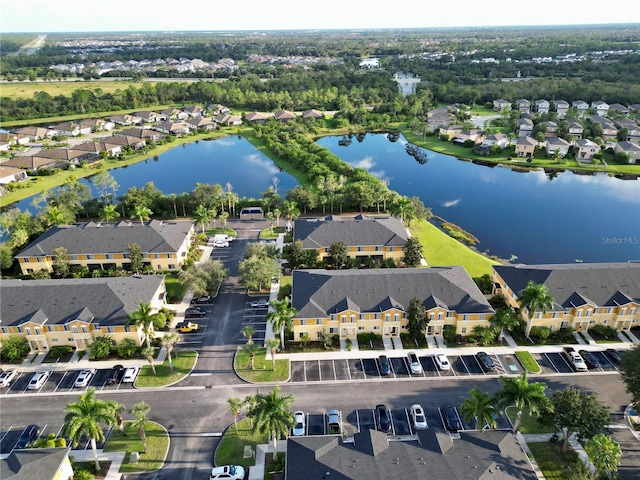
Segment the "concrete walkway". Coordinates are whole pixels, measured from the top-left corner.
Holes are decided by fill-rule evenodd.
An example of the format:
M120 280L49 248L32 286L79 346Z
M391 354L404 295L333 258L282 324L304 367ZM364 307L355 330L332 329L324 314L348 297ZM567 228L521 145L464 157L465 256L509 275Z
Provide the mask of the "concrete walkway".
M112 452L106 453L99 449L98 452L98 458L99 462L111 462L109 470L104 480L120 480L122 475L119 471L125 457L125 452ZM69 454L76 462L93 462L94 460L93 452L90 448L86 450L71 450Z
M249 473L248 480L263 480L265 471L265 458L268 453L273 453L273 448L271 443L269 444L265 444L257 445L256 452L256 465L249 468ZM277 441L276 451L286 453L287 449L287 441Z

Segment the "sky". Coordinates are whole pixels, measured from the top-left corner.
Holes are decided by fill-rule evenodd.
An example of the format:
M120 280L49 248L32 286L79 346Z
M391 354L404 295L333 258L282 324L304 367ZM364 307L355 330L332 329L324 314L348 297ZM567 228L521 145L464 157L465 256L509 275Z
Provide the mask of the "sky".
M529 2L514 0L461 0L444 2L436 0L188 0L181 1L151 0L3 0L0 4L0 33L21 32L169 31L333 29L423 28L442 27L544 25L567 25L629 23L640 23L640 0L609 0L603 3L592 0L536 0Z

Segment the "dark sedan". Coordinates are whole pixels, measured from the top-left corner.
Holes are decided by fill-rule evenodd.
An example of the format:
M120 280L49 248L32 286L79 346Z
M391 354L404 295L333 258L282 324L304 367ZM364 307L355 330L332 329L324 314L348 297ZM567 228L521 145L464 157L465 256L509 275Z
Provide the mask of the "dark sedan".
M586 350L579 350L579 352L578 352L583 359L588 369L595 369L600 367L600 363L596 357L593 354Z
M442 408L442 414L446 429L451 432L458 432L461 428L460 421L456 411L455 407L449 405Z
M377 424L379 430L383 432L389 432L391 429L391 423L390 414L386 406L381 404L376 406L375 413L376 420Z
M17 443L14 448L17 449L23 449L28 447L31 443L37 439L40 431L39 426L32 424L27 426L23 431Z
M202 317L208 314L208 311L198 306L195 307L191 307L186 309L185 314L186 318L197 317Z

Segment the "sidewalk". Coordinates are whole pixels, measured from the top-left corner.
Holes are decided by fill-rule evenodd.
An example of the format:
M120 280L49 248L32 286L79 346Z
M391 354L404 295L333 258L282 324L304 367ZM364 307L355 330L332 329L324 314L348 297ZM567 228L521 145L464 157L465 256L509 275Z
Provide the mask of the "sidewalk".
M98 450L98 460L101 462L109 461L111 464L108 472L104 480L120 480L121 478L120 468L124 460L126 453L124 452L115 452L105 453L101 450ZM76 462L94 462L93 452L90 448L85 450L71 450L69 456L74 458Z
M256 453L255 466L249 467L249 471L248 480L261 480L264 478L265 460L267 454L272 454L273 451L271 443L267 444L257 445L255 455ZM278 441L276 447L277 452L287 452L287 441Z

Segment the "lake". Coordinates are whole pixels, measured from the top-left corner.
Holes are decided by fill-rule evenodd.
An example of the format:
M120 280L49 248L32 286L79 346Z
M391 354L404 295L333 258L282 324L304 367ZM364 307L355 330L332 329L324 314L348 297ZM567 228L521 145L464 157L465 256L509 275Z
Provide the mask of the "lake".
M341 137L325 137L317 142L355 167L362 167L381 178L389 180L389 187L403 195L419 197L434 213L459 226L479 238L478 249L503 258L525 263L609 262L640 259L640 180L618 180L605 174L577 175L570 172L561 172L551 181L543 171L517 172L505 167L490 168L429 151L426 163L421 164L405 152L407 143L403 136L391 143L385 134L367 134L360 142L354 137L349 146L340 146ZM258 198L276 181L281 197L298 183L294 177L282 171L245 139L227 137L179 146L153 159L110 171L119 185L118 195L122 195L132 186L141 187L151 180L164 194L191 191L196 182L225 185L229 181L238 196ZM16 206L22 209L28 208L31 199L25 199Z

